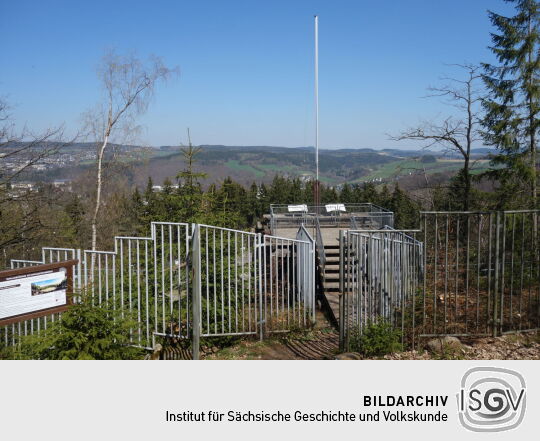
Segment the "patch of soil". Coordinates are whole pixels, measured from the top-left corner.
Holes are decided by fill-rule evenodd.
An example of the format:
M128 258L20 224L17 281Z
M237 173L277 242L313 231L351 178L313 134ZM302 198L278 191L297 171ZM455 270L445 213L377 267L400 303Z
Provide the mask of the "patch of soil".
M335 330L329 328L316 330L284 336L280 338L271 338L263 341L249 340L241 340L235 345L222 349L210 354L205 355L204 359L213 360L219 359L250 360L313 360L334 359L338 351L339 341L339 337Z
M447 359L484 360L540 360L540 335L535 333L533 334L514 334L493 338L484 338L467 340L463 340L460 348L453 351L441 354L430 352L426 350L416 351L408 351L386 355L383 359L396 360L414 360Z

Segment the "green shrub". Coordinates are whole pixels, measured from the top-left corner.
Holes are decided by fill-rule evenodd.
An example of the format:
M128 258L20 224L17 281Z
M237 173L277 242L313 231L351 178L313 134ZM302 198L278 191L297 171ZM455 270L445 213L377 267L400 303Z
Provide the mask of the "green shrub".
M401 337L401 331L394 328L387 320L381 319L369 324L361 331L357 329L350 333L349 342L349 350L360 353L365 357L379 357L394 352L402 350Z
M17 345L10 349L10 354L4 353L5 358L53 360L62 359L141 359L144 355L144 350L130 346L130 329L136 329L135 322L126 316L122 317L119 311L108 308L106 305L92 306L90 302L83 301L72 306L62 314L61 319L52 323L38 335L36 334L22 337Z

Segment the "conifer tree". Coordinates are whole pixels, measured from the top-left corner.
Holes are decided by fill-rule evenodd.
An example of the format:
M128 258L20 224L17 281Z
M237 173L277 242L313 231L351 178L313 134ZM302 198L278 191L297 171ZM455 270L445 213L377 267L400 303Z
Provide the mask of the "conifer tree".
M483 101L486 113L483 123L485 129L484 136L486 143L496 147L498 152L493 158L493 164L503 167L490 172L500 181L500 201L503 208L518 204L525 207L538 207L537 190L538 171L536 139L540 121L540 81L540 36L539 32L540 14L540 3L534 0L505 0L515 4L516 14L509 18L490 11L489 17L496 30L492 35L493 46L491 48L497 59L499 65L483 64L484 70L483 79L490 95Z
M397 182L385 208L388 208L395 213L395 223L394 227L398 229L417 228L419 220L419 209L418 204L411 199L399 186Z
M342 186L339 198L340 202L346 203L350 203L354 202L353 197L353 193L350 184L346 183Z
M194 165L197 159L197 155L201 152L202 148L193 146L191 140L189 128L188 131L188 146L180 149L186 163L186 168L178 173L176 177L179 187L178 193L183 198L183 217L182 221L187 222L193 221L198 212L201 208L202 200L202 191L199 179L205 178L207 174L194 171Z

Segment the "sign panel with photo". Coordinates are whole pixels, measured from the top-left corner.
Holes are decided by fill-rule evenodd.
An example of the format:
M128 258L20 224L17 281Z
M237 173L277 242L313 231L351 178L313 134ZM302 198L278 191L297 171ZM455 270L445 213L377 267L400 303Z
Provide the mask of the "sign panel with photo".
M68 292L70 284L72 262L60 262L55 264L41 265L15 270L0 272L0 321L16 317L22 320L26 319L28 315L42 311L57 312L68 305Z

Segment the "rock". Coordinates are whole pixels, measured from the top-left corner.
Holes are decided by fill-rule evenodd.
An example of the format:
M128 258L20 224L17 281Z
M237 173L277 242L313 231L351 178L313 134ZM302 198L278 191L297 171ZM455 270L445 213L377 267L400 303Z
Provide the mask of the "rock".
M349 353L344 353L336 355L335 359L338 360L360 360L363 358L362 357L359 353L351 352L347 352Z
M434 352L436 353L441 352L445 349L451 349L458 350L462 348L462 344L458 338L449 336L434 338L428 341L426 347L430 352Z
M151 355L150 359L153 360L159 360L160 358L161 353L163 349L162 345L158 343L158 344L155 345L153 349L153 353Z

